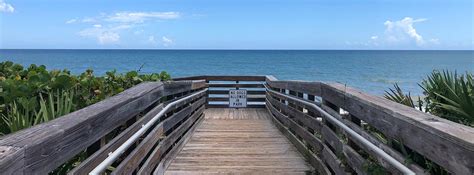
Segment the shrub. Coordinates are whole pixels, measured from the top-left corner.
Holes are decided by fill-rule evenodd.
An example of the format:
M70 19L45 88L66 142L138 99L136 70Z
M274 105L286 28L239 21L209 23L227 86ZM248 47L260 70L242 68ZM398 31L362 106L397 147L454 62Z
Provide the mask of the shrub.
M170 80L170 75L165 72L149 74L141 74L137 71L132 71L122 74L112 71L107 72L104 76L95 76L92 69L87 70L79 75L73 75L67 70L56 70L48 71L44 65L39 66L32 64L26 69L21 65L7 61L0 63L0 134L6 134L20 130L40 123L45 122L90 105L121 92L135 85L145 81L155 81Z
M430 102L428 106L429 112L437 116L445 118L452 121L469 125L474 124L474 83L473 76L470 72L460 76L455 72L451 73L448 71L434 71L419 85L424 89L424 94Z
M423 90L424 98L418 97L417 105L414 105L415 103L411 97L410 93L405 94L397 84L394 85L394 89L389 89L384 96L388 99L404 105L410 106L443 118L456 122L471 126L474 126L474 82L472 73L467 72L465 75L459 75L455 72L443 71L434 70L431 74L426 77L419 85Z

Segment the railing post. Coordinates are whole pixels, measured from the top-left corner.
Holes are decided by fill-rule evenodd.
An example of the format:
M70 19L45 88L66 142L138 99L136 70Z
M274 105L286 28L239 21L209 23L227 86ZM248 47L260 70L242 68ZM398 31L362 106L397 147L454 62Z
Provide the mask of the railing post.
M206 92L205 99L205 108L206 110L209 106L209 99L210 95L209 90L209 81L206 77L205 81L206 83L206 88L208 88L208 91Z

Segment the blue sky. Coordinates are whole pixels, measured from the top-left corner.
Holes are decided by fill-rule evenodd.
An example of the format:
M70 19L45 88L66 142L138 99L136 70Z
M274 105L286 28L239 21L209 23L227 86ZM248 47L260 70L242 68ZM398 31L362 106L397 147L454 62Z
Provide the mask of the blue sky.
M473 14L474 5L472 0L325 0L155 0L137 0L131 1L111 0L0 0L0 48L71 48L86 49L90 48L167 49L474 49Z

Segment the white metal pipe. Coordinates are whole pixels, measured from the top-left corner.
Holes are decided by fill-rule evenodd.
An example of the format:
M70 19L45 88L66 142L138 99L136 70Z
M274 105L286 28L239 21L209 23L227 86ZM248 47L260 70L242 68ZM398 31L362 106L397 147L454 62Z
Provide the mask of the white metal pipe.
M273 93L279 94L295 101L297 101L305 104L315 109L321 113L329 120L341 128L345 131L351 136L355 139L362 143L365 146L372 150L379 156L386 160L386 161L404 174L409 175L415 175L415 173L407 167L401 163L391 156L386 153L381 149L363 137L343 123L325 111L315 104L286 94L283 94L266 87L267 90Z
M157 114L149 121L144 125L142 125L142 128L135 133L118 148L114 151L109 153L108 157L104 160L88 174L91 175L98 175L103 171L110 165L121 155L143 134L144 133L163 115L173 106L176 104L184 101L194 97L207 91L207 88L205 89L197 92L193 94L172 102L167 105Z

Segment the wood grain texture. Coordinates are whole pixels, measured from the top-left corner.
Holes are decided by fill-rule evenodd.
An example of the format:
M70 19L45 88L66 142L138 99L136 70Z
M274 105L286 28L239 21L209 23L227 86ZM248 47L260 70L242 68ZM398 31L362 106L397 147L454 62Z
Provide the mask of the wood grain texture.
M25 148L16 147L12 146L0 146L0 162L4 165L0 166L0 174L23 174L25 173L21 170L25 163L23 158L24 154L24 150ZM15 156L10 156L12 155L17 155Z
M9 169L18 170L17 173L32 174L46 174L68 160L111 131L119 125L136 115L155 102L163 95L163 88L162 83L157 82L151 83L140 84L117 95L100 102L51 121L5 136L0 139L0 145L9 145L23 148L24 151L13 153L0 159L0 168L9 172ZM17 161L24 162L22 167L11 166L7 163L10 156L17 157Z
M347 162L355 172L359 175L364 175L369 174L364 171L366 171L364 167L365 164L366 166L367 161L358 153L349 146L348 145L344 145L343 149L343 153L345 157L347 160Z
M326 146L324 146L324 149L323 149L321 154L320 155L321 159L327 164L336 175L350 174L350 173L345 171L345 169L344 165L332 151Z
M341 84L333 83L308 82L298 81L280 81L271 76L267 76L266 81L267 85L276 90L283 92L288 92L293 96L301 98L304 94L308 94L308 99L314 101L318 95L322 100L334 105L339 113L339 107L350 113L350 115L362 120L378 130L391 139L402 141L405 145L440 165L452 173L457 174L472 174L474 171L474 128L462 125L437 117L416 110L390 101L383 98L367 94L360 91ZM350 121L342 121L347 125L355 130L364 137L380 147L401 162L405 159L397 152L382 143L379 142ZM335 147L337 153L341 153L342 147L336 142L325 140L331 147ZM300 108L305 108L305 104L290 101L290 106L300 112ZM408 167L419 174L424 174L424 170L411 163ZM380 163L390 171L395 172L391 167L387 166L386 162L379 159ZM280 95L271 93L276 97L285 100L289 100ZM296 112L286 109L280 109L285 113L292 113ZM281 106L277 99L271 102ZM336 137L325 137L334 141ZM326 136L332 136L325 132L330 130L324 130ZM307 113L314 113L309 108ZM326 107L326 111L331 108Z
M349 120L344 118L338 113L326 105L322 105L322 108L327 112L342 122L347 126L369 141L400 162L405 162L407 158L400 153L389 146L383 143L379 140L364 130L359 126ZM346 136L354 142L357 146L373 156L377 159L382 166L391 171L396 173L400 173L399 171L394 169L394 167L389 164L386 160L379 156L371 149L366 148L363 144L350 136L346 134ZM426 174L425 170L417 165L413 163L404 163L417 174ZM357 161L357 158L347 157L347 155L352 155L352 154L344 152L345 155L348 160L347 162L352 165L358 165L358 161L353 164L352 160ZM359 167L352 167L356 172ZM344 146L347 147L347 145Z
M321 94L321 82L317 82L299 81L266 81L266 82L270 87L275 88L282 89L286 89L302 93L305 93L313 95L320 96Z
M268 95L271 95L273 98L287 101L290 105L301 108L304 108L309 111L307 112L315 115L312 116L316 117L319 117L323 115L321 114L314 109L310 107L308 108L306 104L299 101L294 100L283 95L279 93L271 91L268 91ZM300 97L295 96L293 96L298 98L301 100L318 105L320 103L316 102L307 100Z
M189 81L191 80L187 81L169 81L163 82L164 86L164 93L168 95L181 93L193 90L195 90L207 87L207 85L205 81L203 80L197 80Z
M316 137L316 136L309 132L304 128L296 123L296 122L279 112L278 111L277 109L272 106L267 107L274 115L285 127L290 128L293 132L294 130L294 134L302 138L306 143L307 144L311 145L314 149L315 153L320 153L323 148L323 146L321 140Z
M154 168L161 162L163 156L167 154L167 149L168 151L171 147L171 150L176 149L172 147L174 147L176 142L181 139L182 136L185 135L189 128L191 128L196 121L201 117L204 110L204 106L201 106L198 110L194 112L191 116L172 132L163 139L156 148L152 150L152 152L150 156L138 172L138 174L150 174L152 173Z
M238 173L271 174L304 174L310 169L304 159L297 151L294 147L277 129L270 121L266 109L245 109L207 109L205 112L205 119L195 132L189 141L179 153L176 158L172 161L165 174L201 174L205 173L214 174Z
M143 140L120 164L113 173L120 174L131 174L146 156L157 142L161 139L165 137L163 134L177 123L178 122L172 119L178 118L181 119L188 116L191 112L192 106L189 106L174 114L161 123L152 130ZM172 120L174 121L169 123L173 126L169 126L165 129L165 122Z
M161 97L185 93L206 87L207 85L205 81L182 81L178 82L145 82L126 90L123 92L97 103L48 122L40 124L0 138L0 146L9 146L14 147L17 151L8 151L0 157L0 169L3 172L14 172L18 174L47 174L105 136L117 127L122 125L157 102Z
M322 87L322 98L340 107L374 127L388 137L402 141L407 146L455 174L472 174L474 171L474 128L452 122L414 109L388 100L383 98L367 94L355 89L339 84L324 84Z
M184 122L192 124L194 121L189 122L188 117L199 108L202 109L197 111L196 115L199 116L202 112L205 99L201 97L199 100L193 103L170 116L160 123L154 128L151 131L140 143L120 164L115 170L112 174L131 174L138 166L146 156L151 151L153 147L160 139L165 138L160 144L167 143L166 140L169 140L168 136L163 135L180 123ZM184 128L178 131L174 131L170 135L176 134L179 136L187 129L186 125ZM182 102L185 104L189 103L193 99L192 98ZM193 98L200 98L199 95ZM161 149L167 150L167 147ZM174 140L169 143L174 143ZM180 107L182 105L176 104Z
M158 83L143 83L115 96L55 120L26 129L0 138L0 174L45 174L96 142L111 131L149 107L162 97L172 100L200 89L211 87L211 90L201 94L199 99L164 121L152 135L144 140L118 170L126 170L115 172L129 174L138 170L138 174L149 174L156 168L155 174L162 174L168 166L167 174L221 174L225 173L264 174L304 174L313 167L321 174L344 174L352 168L356 173L364 174L364 164L368 161L363 158L361 151L374 155L373 150L368 150L360 143L329 123L317 112L300 102L294 101L274 92L265 92L262 88L264 83L276 90L319 105L330 114L401 162L405 159L401 154L375 138L360 127L360 122L356 123L339 114L339 107L349 112L351 116L375 128L390 139L395 139L443 167L453 174L472 174L474 170L474 129L439 118L339 84L299 81L280 81L272 76L202 76L178 78L173 81ZM150 119L145 116L132 125L124 132L100 149L78 167L93 167L105 157L107 152L114 149L142 123ZM227 101L228 88L248 88L249 102L263 102L267 104L255 104L248 107L266 107L267 110L254 108L232 109L226 104L216 104L215 101ZM398 175L384 160L376 156L379 163L390 171ZM415 165L407 165L418 174L424 174L423 169ZM205 119L201 114L208 101L215 102L205 107L217 107L205 110ZM157 107L147 115L151 115L162 109ZM162 136L167 130L172 131L162 140ZM71 173L82 174L87 171L75 171ZM187 102L182 102L177 106L188 105ZM198 126L194 121L202 122ZM321 104L314 101L328 102ZM349 139L347 144L345 138Z
M314 117L290 107L279 101L274 99L273 97L269 95L266 99L270 102L268 103L271 104L275 106L283 112L294 117L294 119L302 123L307 127L312 129L313 130L318 133L321 133L322 123L321 121Z
M282 122L277 119L277 115L283 115L280 113L274 108L270 105L268 105L267 108L268 111L271 116L272 120L275 125L289 140L306 159L309 163L310 165L314 167L314 170L320 174L326 175L327 174L331 174L330 170L328 168L319 157L308 149L302 141L298 140L296 136L292 133L289 130L288 126L285 126Z
M153 173L153 174L158 175L163 175L166 169L181 150L190 139L194 133L196 129L201 123L204 119L204 114L201 114L201 116L196 122L177 143L173 146L172 150L165 155L160 162ZM153 160L149 159L140 170L140 172L146 171L144 170L148 168L146 165Z
M95 168L99 164L108 157L108 153L112 152L122 145L131 136L142 127L142 125L149 121L164 108L162 103L151 110L144 116L112 140L104 146L102 147L96 152L85 160L67 174L76 174L78 175L83 174L87 174Z

